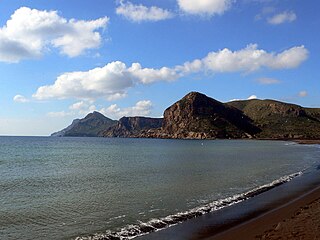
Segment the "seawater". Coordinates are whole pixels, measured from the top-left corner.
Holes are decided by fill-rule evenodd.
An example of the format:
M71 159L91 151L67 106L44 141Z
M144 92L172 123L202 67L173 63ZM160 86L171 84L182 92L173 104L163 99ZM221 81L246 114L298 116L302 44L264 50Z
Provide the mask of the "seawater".
M202 141L198 140L180 140L97 138L61 138L39 137L0 137L0 239L77 239L87 239L91 236L123 235L129 238L152 230L149 223L161 224L169 222L165 227L188 218L223 207L244 199L259 189L289 180L309 168L319 165L320 146L301 145L279 141L225 140Z

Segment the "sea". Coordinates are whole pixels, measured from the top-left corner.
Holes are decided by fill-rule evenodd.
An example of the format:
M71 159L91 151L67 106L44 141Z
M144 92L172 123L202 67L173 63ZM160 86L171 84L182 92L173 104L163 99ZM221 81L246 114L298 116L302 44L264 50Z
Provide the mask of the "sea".
M66 138L44 137L0 137L0 239L46 240L69 239L85 240L92 239L130 239L167 228L189 219L232 205L258 194L260 190L275 186L287 182L320 164L320 145L300 145L292 142L278 141L232 140L184 140L105 138Z

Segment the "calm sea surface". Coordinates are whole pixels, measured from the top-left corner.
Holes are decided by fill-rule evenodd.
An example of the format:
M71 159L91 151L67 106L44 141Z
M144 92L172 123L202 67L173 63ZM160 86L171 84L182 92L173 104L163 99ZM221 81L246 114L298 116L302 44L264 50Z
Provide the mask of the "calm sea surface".
M103 233L107 230L116 231L126 226L164 217L198 207L214 201L242 193L290 174L295 173L319 164L320 146L306 146L277 141L249 141L235 140L223 141L133 139L21 137L0 137L0 239L36 239L74 239L78 236L89 236L96 233Z

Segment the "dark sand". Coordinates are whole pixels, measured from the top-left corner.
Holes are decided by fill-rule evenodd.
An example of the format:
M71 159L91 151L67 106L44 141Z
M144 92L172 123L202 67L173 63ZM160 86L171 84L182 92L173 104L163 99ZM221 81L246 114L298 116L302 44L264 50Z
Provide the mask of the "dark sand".
M208 239L213 240L256 239L268 239L272 240L279 239L298 239L313 240L320 239L320 187L295 200L273 210L263 215L242 224Z

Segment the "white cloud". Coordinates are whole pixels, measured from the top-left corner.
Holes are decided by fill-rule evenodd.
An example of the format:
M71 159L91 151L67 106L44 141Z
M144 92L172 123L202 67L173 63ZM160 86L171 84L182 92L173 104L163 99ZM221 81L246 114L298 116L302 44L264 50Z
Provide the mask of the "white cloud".
M68 55L70 57L74 57L80 55L86 50L99 47L101 43L101 34L96 30L107 27L109 19L106 17L90 21L77 20L73 19L68 20L58 15L57 11L43 11L35 9L31 9L26 7L21 7L14 12L6 23L7 24L0 29L0 61L7 62L18 62L24 59L36 58L40 57L51 48L58 48L62 54Z
M73 72L65 73L59 76L53 85L39 87L33 97L40 100L53 98L57 98L61 99L66 98L93 99L102 97L108 100L117 100L126 96L126 90L138 83L151 83L157 81L171 81L177 79L179 76L173 69L165 68L158 69L142 68L140 64L136 63L132 64L132 66L128 68L124 63L118 61L107 64L106 66L93 69L86 72Z
M90 99L101 97L109 98L122 96L125 90L134 85L134 80L132 75L124 63L120 62L112 62L103 67L96 68L85 72L71 72L65 73L59 76L53 85L45 86L40 87L33 96L37 99L61 98L59 99L67 98Z
M151 110L153 106L151 101L149 100L143 100L136 103L135 106L126 108L123 109L119 108L117 104L110 105L108 108L104 108L100 110L100 112L108 117L115 119L118 119L124 116L148 116L151 112Z
M65 111L51 112L47 113L47 116L53 118L60 118L72 116L74 117L77 116L82 116L86 115L91 112L96 111L97 109L95 105L92 104L95 102L91 101L79 101L69 106L69 111Z
M295 13L292 11L287 11L280 13L273 16L267 19L268 23L272 24L273 25L278 25L284 23L289 23L295 21L297 17Z
M257 96L256 95L252 95L248 97L247 100L252 100L257 99Z
M264 7L260 13L255 16L255 18L256 22L257 20L261 20L265 18L266 16L270 15L276 11L277 10L273 7Z
M25 97L21 95L17 95L15 96L14 96L13 100L15 101L13 102L23 103L30 102L28 101L30 100Z
M266 85L268 85L277 84L281 82L280 80L272 78L260 78L256 80L259 84Z
M144 83L142 84L147 84L159 81L173 81L177 79L182 76L176 69L165 67L159 68L161 69L146 68L142 68L140 64L138 63L134 63L128 71L132 74L132 76L139 80L139 82Z
M182 0L178 0L178 4L181 10L186 13L188 14L199 15L204 15L211 16L217 14L222 14L231 7L232 1L233 0Z
M204 58L200 60L198 59L192 62L188 62L179 68L186 72L197 72L203 70L207 70L215 72L251 72L256 71L262 68L281 69L285 69L294 68L298 66L307 59L308 55L308 50L304 46L294 47L277 54L272 52L269 53L266 51L258 48L257 44L249 44L246 48L236 51L232 51L226 48L217 52L211 52Z
M210 52L206 57L172 67L163 67L158 69L150 68L144 68L138 63L133 63L129 68L122 62L118 61L109 63L103 67L99 67L88 71L80 72L70 72L60 75L52 85L39 87L33 97L39 100L54 98L57 99L71 98L84 99L92 99L103 98L110 101L117 100L126 96L128 89L138 84L149 84L160 81L165 81L170 82L194 73L202 73L211 72L215 73L238 72L250 73L264 68L275 69L284 69L295 68L308 58L308 51L304 46L294 47L279 53L269 52L258 48L256 44L252 44L243 49L237 51L233 51L226 48L216 52Z
M147 7L140 4L141 5L136 5L129 2L123 3L125 2L121 1L120 6L116 8L116 13L123 16L128 19L134 22L151 21L156 22L154 21L159 21L168 19L173 17L175 15L169 11L155 6Z
M306 91L300 91L298 94L299 97L307 97L308 96L308 92Z
M229 100L229 102L236 101L251 100L257 99L257 96L256 95L252 95L247 98L245 99L236 98L238 99L233 99Z
M68 108L71 110L77 110L82 109L85 105L86 107L86 103L83 101L79 101L81 102L77 102L73 104Z

